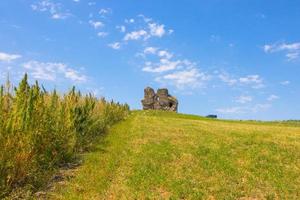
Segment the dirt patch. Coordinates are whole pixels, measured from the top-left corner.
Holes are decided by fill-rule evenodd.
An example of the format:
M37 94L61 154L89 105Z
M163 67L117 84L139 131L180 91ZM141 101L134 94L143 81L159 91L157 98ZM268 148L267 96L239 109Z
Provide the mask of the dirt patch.
M61 186L66 184L70 179L74 178L75 175L78 168L82 163L82 161L80 160L75 161L77 162L71 163L67 163L62 165L57 173L53 175L47 186L46 186L44 190L34 193L33 197L39 199L49 199L49 194L54 191L55 191L57 187L61 187Z

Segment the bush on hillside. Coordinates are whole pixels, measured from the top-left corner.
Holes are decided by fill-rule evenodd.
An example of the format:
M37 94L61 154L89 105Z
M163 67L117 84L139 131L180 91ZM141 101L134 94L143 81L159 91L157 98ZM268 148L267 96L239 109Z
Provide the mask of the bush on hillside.
M12 88L9 80L5 85L0 87L0 198L4 196L11 191L14 187L29 184L37 188L41 183L41 177L63 163L69 162L79 152L85 149L96 136L103 133L107 127L125 118L129 112L129 106L107 101L103 98L99 100L91 95L83 95L74 88L64 95L59 95L56 91L48 92L36 82L34 85L29 85L26 74L17 88Z

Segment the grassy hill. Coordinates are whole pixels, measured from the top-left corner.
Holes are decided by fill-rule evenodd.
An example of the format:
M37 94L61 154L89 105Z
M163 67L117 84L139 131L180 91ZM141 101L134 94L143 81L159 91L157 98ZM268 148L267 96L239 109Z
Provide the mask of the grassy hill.
M114 126L107 135L99 140L94 150L83 156L84 162L75 172L75 176L64 184L56 185L54 192L50 193L51 199L167 199L300 199L300 128L299 123L278 123L246 122L213 120L195 116L153 111L136 111L126 120Z

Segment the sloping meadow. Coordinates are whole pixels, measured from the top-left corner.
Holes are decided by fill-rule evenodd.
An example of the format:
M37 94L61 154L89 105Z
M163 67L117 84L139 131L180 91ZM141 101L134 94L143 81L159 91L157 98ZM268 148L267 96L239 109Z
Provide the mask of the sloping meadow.
M134 111L128 118L112 127L106 137L97 144L95 150L84 154L85 163L77 170L75 176L62 185L57 183L56 190L47 194L49 199L62 200L101 199L184 199L188 200L209 199L245 200L264 199L300 199L300 127L292 123L235 121L208 119L203 117L158 111Z
M90 95L84 95L72 88L67 94L61 95L54 91L48 92L36 82L34 85L29 85L26 74L17 88L13 88L9 82L0 88L0 198L6 196L13 189L22 186L26 186L34 189L38 188L44 184L46 177L48 177L61 165L72 161L77 154L87 149L95 137L104 133L107 128L113 124L125 118L129 113L129 105L112 102L108 102L104 98L98 99Z

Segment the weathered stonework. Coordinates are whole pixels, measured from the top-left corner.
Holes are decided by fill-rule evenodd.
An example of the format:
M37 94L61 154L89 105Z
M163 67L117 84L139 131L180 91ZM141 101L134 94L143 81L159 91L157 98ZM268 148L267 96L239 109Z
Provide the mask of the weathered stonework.
M140 102L142 102L143 108L145 110L161 110L172 111L177 112L178 108L178 102L176 98L168 94L168 90L166 89L158 89L156 94L155 92L152 88L148 87L144 89L144 99Z

